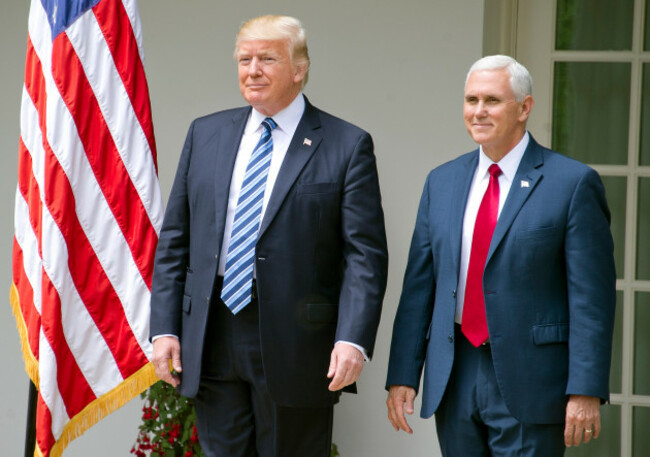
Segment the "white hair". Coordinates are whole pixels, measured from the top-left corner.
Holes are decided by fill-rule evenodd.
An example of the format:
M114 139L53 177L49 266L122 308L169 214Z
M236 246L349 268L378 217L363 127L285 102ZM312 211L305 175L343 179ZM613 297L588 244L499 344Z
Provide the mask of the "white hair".
M532 78L527 69L513 58L509 56L501 55L490 55L482 58L476 61L470 68L467 74L465 85L471 74L475 71L506 69L510 75L510 85L517 102L523 101L525 97L532 94Z

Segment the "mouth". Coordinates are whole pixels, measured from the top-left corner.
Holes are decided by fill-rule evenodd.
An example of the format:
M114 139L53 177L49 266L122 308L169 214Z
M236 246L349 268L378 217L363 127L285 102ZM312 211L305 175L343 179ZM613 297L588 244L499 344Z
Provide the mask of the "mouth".
M260 90L265 88L268 86L265 84L247 84L246 87L251 90Z

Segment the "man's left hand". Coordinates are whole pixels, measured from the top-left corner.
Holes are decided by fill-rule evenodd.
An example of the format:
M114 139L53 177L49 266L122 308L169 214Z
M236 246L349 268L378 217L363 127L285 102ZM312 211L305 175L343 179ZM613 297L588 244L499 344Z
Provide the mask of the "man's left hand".
M331 356L329 368L327 375L332 381L328 387L330 391L337 391L357 381L362 371L364 360L364 356L357 348L345 343L339 343L334 346Z
M593 438L598 438L601 430L600 417L600 398L587 396L575 395L570 395L566 410L566 422L564 434L565 445L568 447L575 446L579 446L582 442L587 443Z

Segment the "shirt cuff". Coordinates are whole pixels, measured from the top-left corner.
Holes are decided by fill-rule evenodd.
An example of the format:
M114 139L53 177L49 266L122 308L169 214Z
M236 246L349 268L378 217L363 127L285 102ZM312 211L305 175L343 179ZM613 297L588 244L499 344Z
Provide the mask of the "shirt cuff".
M359 345L351 342L340 340L335 343L336 344L337 344L341 343L349 345L355 348L361 352L364 358L365 363L366 362L370 361L370 357L369 357L367 352L366 349Z
M177 339L178 339L178 336L171 334L159 334L161 335L156 335L151 338L151 339L152 344L154 342L158 339L162 337L166 337L168 336L173 337Z

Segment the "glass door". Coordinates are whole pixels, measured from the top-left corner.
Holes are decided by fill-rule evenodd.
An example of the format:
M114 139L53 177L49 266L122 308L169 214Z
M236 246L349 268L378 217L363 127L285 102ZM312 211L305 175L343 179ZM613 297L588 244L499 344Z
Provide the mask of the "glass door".
M590 165L599 172L605 185L612 218L617 274L617 302L612 369L610 377L611 404L601 407L603 430L601 437L590 445L568 450L566 456L650 457L650 0L520 0L516 3L517 13L515 57L530 70L534 80L533 93L536 103L528 125L532 135L542 143Z

